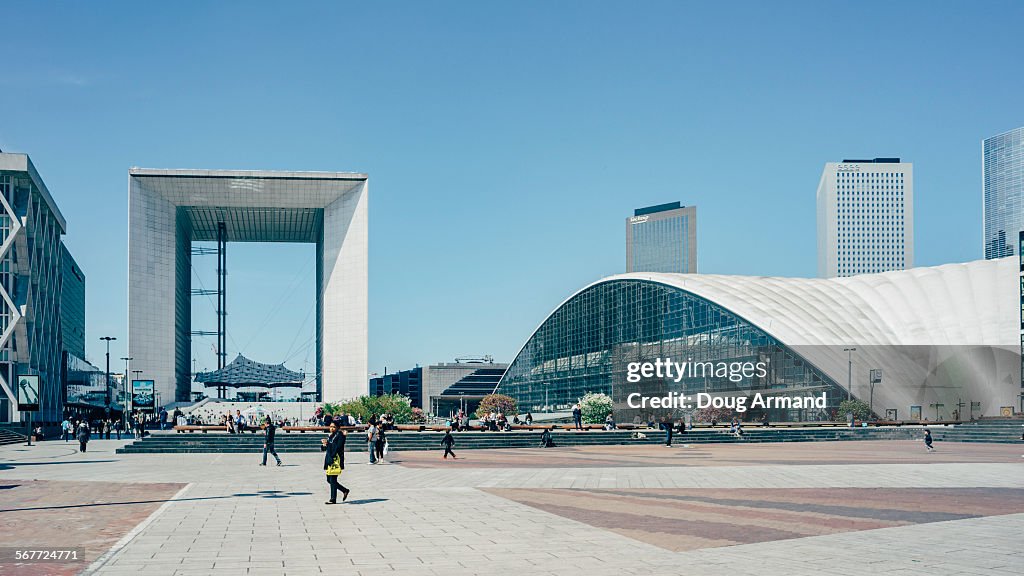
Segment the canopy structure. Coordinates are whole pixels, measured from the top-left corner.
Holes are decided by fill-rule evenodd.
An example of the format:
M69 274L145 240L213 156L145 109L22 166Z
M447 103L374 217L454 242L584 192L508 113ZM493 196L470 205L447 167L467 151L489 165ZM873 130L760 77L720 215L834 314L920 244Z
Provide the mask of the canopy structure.
M196 381L204 384L208 387L260 387L273 388L288 387L301 388L305 376L304 373L292 371L284 367L283 363L274 365L256 362L239 354L234 360L223 368L215 371L197 373L195 377Z

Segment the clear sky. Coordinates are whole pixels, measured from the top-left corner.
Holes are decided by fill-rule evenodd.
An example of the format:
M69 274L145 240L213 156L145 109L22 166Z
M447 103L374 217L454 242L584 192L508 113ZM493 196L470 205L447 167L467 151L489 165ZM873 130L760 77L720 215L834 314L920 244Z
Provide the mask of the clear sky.
M676 200L698 207L700 271L709 273L809 276L816 274L815 191L824 163L854 157L898 156L915 164L915 263L921 267L982 257L980 141L1023 124L1022 2L594 2L153 2L6 2L0 45L0 149L30 154L69 223L65 241L87 275L88 357L102 363L101 335L116 336L112 357L125 354L127 169L131 167L359 171L370 175L370 369L379 372L485 353L508 362L545 315L575 290L600 277L625 271L624 220L634 208ZM312 247L232 244L229 248L229 357L241 349L251 358L312 372ZM195 302L196 328L215 327L211 304ZM214 364L209 340L194 345L199 369ZM197 261L196 275L214 285L213 258Z

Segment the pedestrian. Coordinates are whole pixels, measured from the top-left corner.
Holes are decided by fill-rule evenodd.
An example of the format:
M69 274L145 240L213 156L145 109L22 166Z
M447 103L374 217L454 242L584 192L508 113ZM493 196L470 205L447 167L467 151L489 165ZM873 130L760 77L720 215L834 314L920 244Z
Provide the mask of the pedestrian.
M665 446L671 447L672 443L673 431L673 422L670 416L667 415L662 417L661 424L662 429L665 431Z
M572 409L572 415L574 422L576 430L582 430L582 414L581 409L579 403L575 403Z
M80 445L80 452L84 454L87 450L87 443L89 442L91 434L90 428L87 422L84 419L80 424L78 430L78 438Z
M616 424L613 417L612 413L610 413L606 416L605 423L605 430L611 431L616 429Z
M63 437L65 442L68 442L71 435L71 430L72 424L66 417L61 424L62 432Z
M116 436L117 440L121 440L122 423L122 419L119 419L114 422L114 429L116 433Z
M246 422L245 417L241 414L240 410L236 410L235 423L237 433L241 434L245 432L247 423Z
M933 443L933 439L930 430L926 428L925 430L925 434L923 439L926 446L928 452L934 452Z
M540 447L543 448L554 447L554 443L552 437L550 429L546 428L545 427L541 435Z
M378 431L377 439L375 443L375 448L378 463L383 462L384 455L387 442L385 429L386 425L382 424Z
M525 421L526 425L532 425L533 421L533 417L531 412L528 412L525 417L524 421Z
M451 433L451 429L447 429L445 435L442 440L441 444L444 448L443 460L447 458L450 453L453 459L458 459L452 450L452 447L455 442L454 438Z
M378 434L378 429L375 418L371 418L366 432L370 464L376 464L376 442Z
M159 414L160 429L165 431L166 427L167 417L168 414L165 408L161 407Z
M281 466L282 462L275 450L274 442L275 438L276 427L268 416L264 423L263 428L265 432L265 441L263 447L263 457L261 466L266 466L268 453L273 455L277 463L277 466Z
M103 427L102 431L105 439L109 440L111 435L111 423L110 419L106 419L103 423Z
M324 468L330 489L330 499L324 503L329 505L336 504L337 491L341 490L343 494L343 501L347 500L350 490L338 483L338 477L344 469L344 457L345 433L339 429L336 423L332 421L328 424L329 437L322 440L321 451L325 451Z

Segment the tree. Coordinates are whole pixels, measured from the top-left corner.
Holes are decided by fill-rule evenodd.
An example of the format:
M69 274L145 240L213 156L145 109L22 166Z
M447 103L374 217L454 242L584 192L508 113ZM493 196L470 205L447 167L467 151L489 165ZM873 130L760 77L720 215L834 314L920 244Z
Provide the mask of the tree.
M501 394L490 394L482 398L476 410L476 416L479 418L491 412L502 413L508 416L518 415L517 403L515 399L509 396Z
M860 400L854 399L842 401L836 411L836 419L840 421L844 421L848 420L848 414L852 413L855 420L867 420L871 418L871 411L868 404Z
M580 407L582 415L582 421L585 423L604 423L608 414L612 413L613 409L613 402L608 394L587 392L580 400Z

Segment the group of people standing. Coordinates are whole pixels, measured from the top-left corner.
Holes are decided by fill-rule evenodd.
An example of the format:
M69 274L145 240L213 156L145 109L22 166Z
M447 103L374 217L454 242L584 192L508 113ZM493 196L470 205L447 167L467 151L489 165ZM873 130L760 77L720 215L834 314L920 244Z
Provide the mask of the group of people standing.
M148 421L147 415L143 413L136 413L128 416L127 420L115 419L97 419L91 421L85 418L79 418L72 416L64 419L61 423L61 436L66 443L75 438L80 444L79 452L87 452L87 444L93 438L110 440L113 436L118 440L122 440L122 433L131 433L134 439L141 439L145 433L145 427Z

